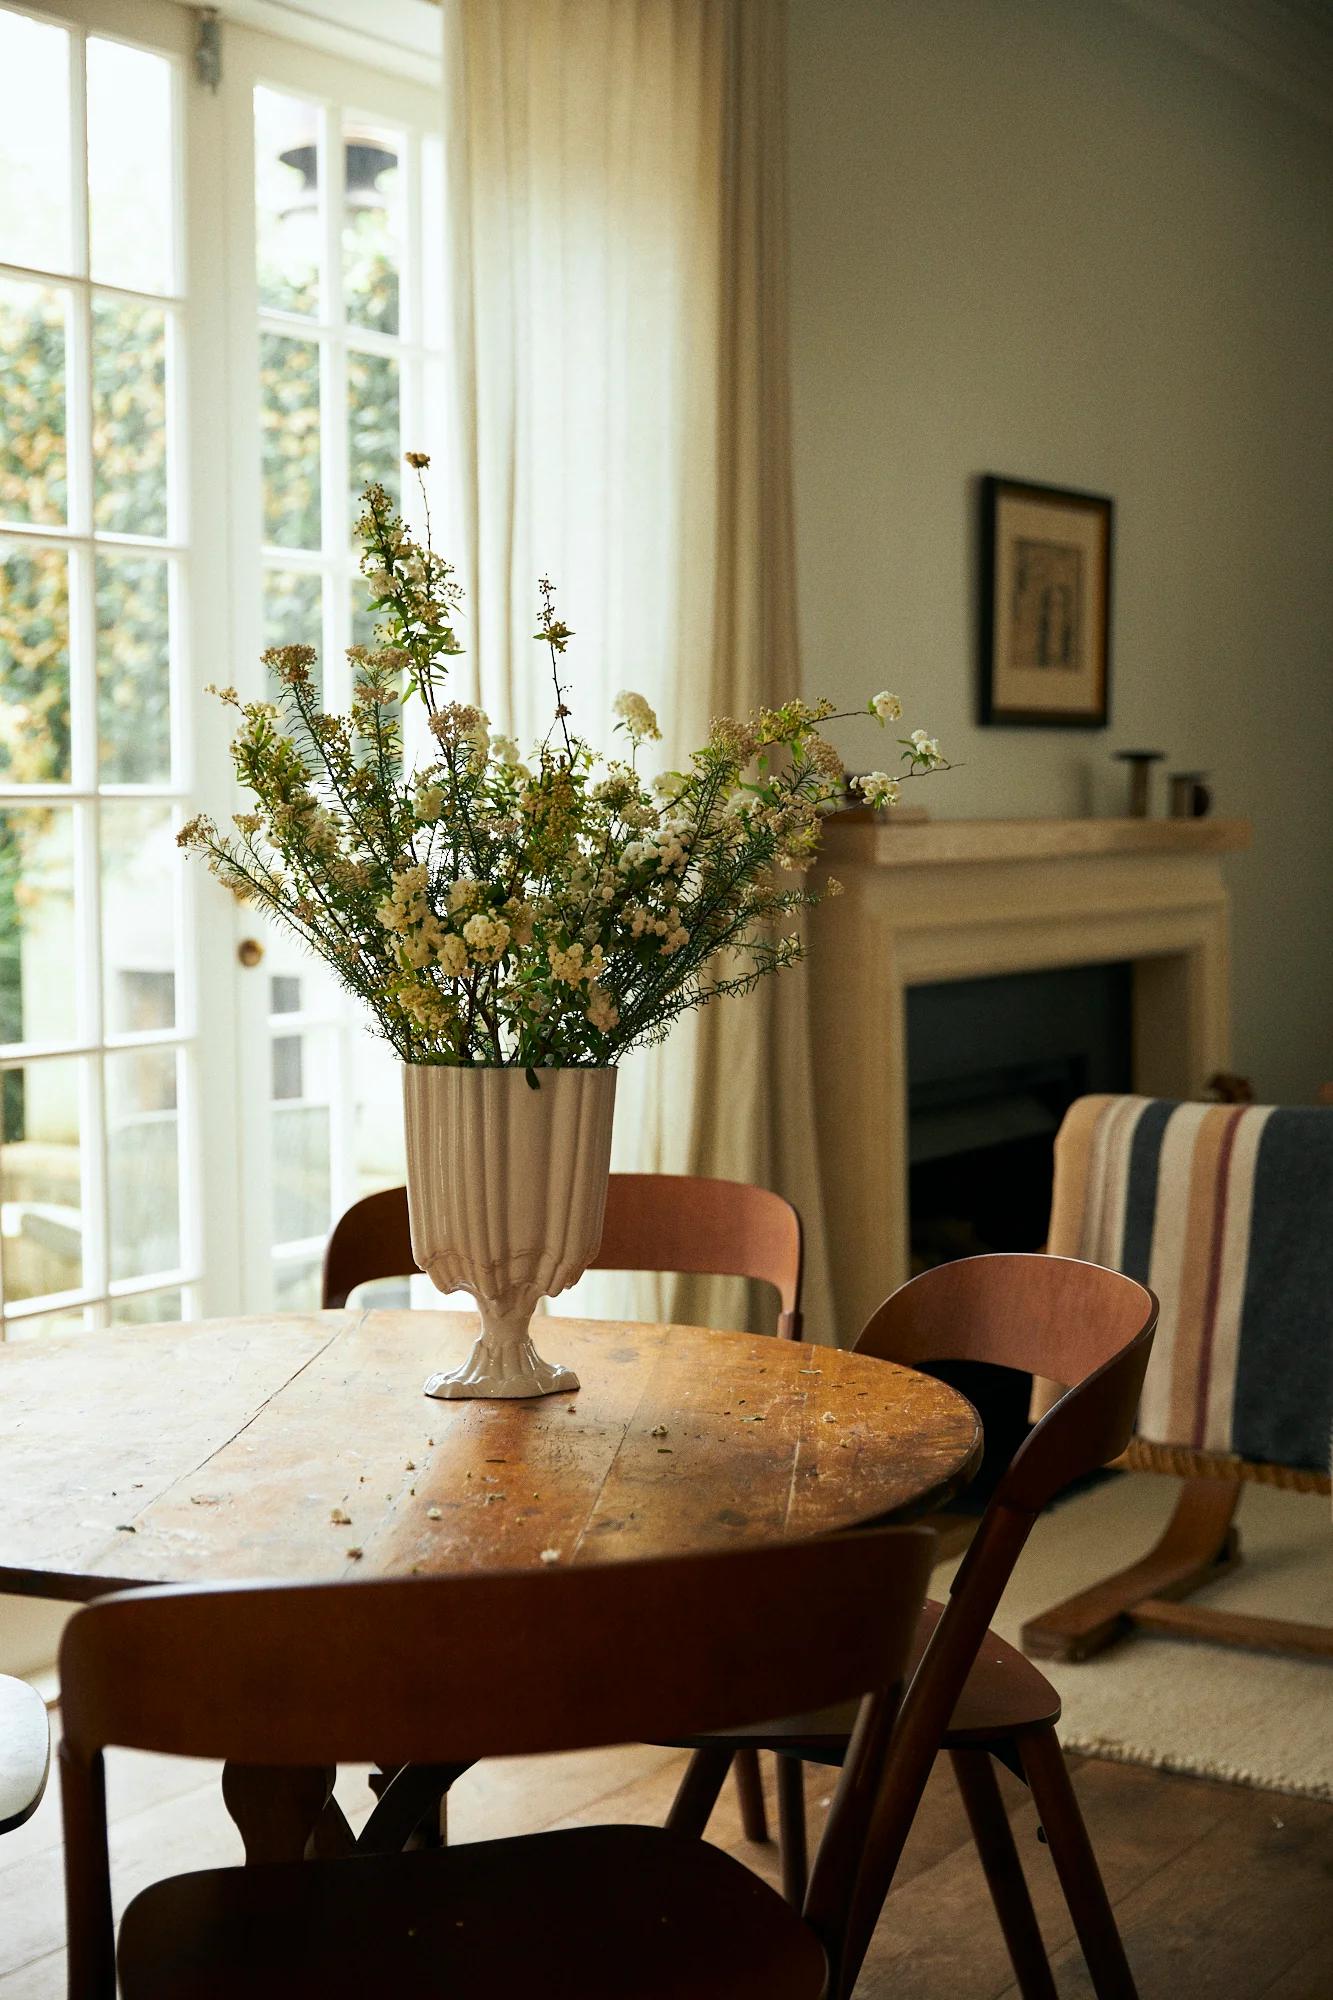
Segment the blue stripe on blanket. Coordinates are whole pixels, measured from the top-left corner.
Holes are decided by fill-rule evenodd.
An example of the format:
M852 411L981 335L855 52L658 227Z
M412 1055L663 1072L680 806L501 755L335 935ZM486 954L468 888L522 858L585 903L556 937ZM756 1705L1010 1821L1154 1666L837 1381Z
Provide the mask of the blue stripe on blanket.
M1333 1413L1333 1119L1326 1108L1278 1108L1267 1121L1258 1149L1232 1425L1232 1449L1248 1460L1326 1470Z
M1166 1126L1177 1105L1168 1100L1152 1100L1139 1116L1131 1142L1127 1179L1122 1248L1119 1269L1142 1284L1148 1283L1153 1241L1162 1142Z

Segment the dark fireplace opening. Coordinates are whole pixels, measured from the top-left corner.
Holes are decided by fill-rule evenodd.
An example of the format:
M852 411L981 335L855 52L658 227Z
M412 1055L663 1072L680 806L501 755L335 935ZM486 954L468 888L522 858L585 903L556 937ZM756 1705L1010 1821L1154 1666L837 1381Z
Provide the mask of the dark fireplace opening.
M907 993L909 1210L912 1274L959 1257L1000 1250L1038 1250L1046 1240L1053 1175L1053 1141L1066 1109L1081 1094L1132 1088L1132 968L1127 962L1038 971L913 987ZM969 1395L981 1414L987 1443L981 1473L958 1505L978 1512L1028 1429L1029 1376L980 1364L943 1363L931 1371Z

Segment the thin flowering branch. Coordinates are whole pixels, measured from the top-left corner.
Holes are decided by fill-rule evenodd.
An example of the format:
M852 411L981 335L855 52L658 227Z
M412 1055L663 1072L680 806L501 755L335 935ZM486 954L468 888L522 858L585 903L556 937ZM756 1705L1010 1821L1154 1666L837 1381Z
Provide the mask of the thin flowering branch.
M233 749L237 778L254 799L231 836L199 817L179 834L233 893L254 899L289 926L369 1008L385 1038L406 1062L540 1066L613 1063L635 1044L659 1040L681 1014L751 986L802 956L799 938L783 932L792 914L826 892L806 885L825 814L840 805L846 780L841 759L824 732L830 723L899 720L902 704L886 690L855 712L794 699L744 719L719 717L685 769L641 777L637 753L662 735L650 704L638 693L617 697L614 729L628 740L628 757L601 757L572 729L562 659L573 633L557 615L551 580L541 578L538 641L547 647L556 701L551 731L526 760L475 705L447 698L460 596L452 568L433 550L422 454L411 453L425 527L416 539L380 486L367 488L358 531L377 624L372 644L352 648L353 696L346 715L326 713L316 693L313 647L277 647L264 655L278 698L250 703L223 691L240 718ZM948 767L936 741L920 729L898 740L900 771L859 780L864 796L891 798L905 779ZM404 767L401 707L415 693L425 705L430 745L416 768Z
M547 575L542 575L538 583L542 606L539 616L539 637L545 641L549 650L555 697L555 719L561 727L568 763L573 766L575 754L568 727L569 710L565 702L565 692L559 677L559 659L573 633L554 613L554 587Z

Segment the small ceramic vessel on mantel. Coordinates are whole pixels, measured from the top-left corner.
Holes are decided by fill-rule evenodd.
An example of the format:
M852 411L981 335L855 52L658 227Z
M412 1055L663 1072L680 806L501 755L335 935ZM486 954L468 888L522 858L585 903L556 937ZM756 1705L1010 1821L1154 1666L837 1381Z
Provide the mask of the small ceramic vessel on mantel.
M414 1259L441 1292L467 1291L477 1302L483 1327L470 1355L459 1368L429 1377L424 1393L442 1399L532 1397L578 1389L578 1378L569 1368L541 1359L532 1343L528 1326L539 1299L563 1292L583 1274L602 1240L617 1073L616 1068L524 1068L406 1064L403 1071L409 1213Z

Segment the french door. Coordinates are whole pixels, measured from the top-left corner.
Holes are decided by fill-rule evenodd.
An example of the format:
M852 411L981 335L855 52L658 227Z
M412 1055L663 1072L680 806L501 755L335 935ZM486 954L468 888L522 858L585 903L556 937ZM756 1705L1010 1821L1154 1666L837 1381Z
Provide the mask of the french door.
M264 693L256 662L262 647L301 639L320 644L324 699L342 707L351 691L345 647L371 638L371 623L351 537L361 489L373 478L398 495L405 446L442 454L444 275L443 166L439 93L260 35L234 33L225 46L226 156L247 162L250 196L233 204L229 262L237 527L247 558L236 566L236 685ZM245 1296L289 1307L315 1302L323 1243L332 1220L359 1194L403 1180L400 1092L393 1061L328 974L283 933L251 928L241 944L246 957L264 956L240 974L239 1040L246 1175L242 1191Z
M319 1256L331 1220L357 1193L402 1178L400 1123L393 1067L330 979L286 939L260 928L175 850L174 828L200 805L223 819L234 810L223 713L201 689L207 680L263 694L262 646L300 637L321 645L326 698L346 698L345 645L369 635L351 544L354 493L370 477L396 488L404 441L443 452L443 236L439 93L267 35L228 28L217 94L194 76L194 14L163 0L70 0L59 12L0 5L0 894L0 1332L9 1339L148 1318L315 1303Z

